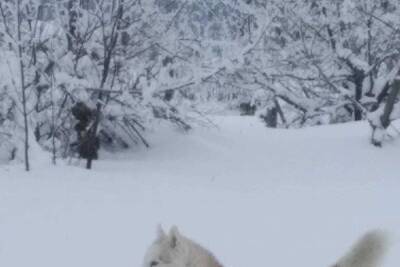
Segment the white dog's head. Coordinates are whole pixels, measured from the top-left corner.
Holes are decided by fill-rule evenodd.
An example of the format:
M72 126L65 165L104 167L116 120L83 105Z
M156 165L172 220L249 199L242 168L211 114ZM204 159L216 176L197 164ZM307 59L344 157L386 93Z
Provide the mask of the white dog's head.
M145 256L144 261L144 267L184 267L187 259L187 253L185 245L185 241L178 231L177 227L172 227L168 235L164 231L159 225L156 239L149 248Z

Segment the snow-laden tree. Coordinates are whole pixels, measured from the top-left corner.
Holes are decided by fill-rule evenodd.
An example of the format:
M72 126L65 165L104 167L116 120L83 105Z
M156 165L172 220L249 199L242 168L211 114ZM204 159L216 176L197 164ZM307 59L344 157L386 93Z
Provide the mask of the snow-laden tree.
M1 124L7 129L14 132L12 136L18 142L23 139L23 157L25 164L25 169L29 172L30 164L29 149L31 146L33 120L32 119L33 106L37 103L37 99L33 96L39 85L39 77L41 74L37 59L40 53L44 52L37 37L41 34L41 24L37 17L38 3L34 1L25 0L1 1L0 6L2 40L1 47L2 66L1 71L3 77L1 90L2 98L2 103L5 107L6 113L3 109L3 121ZM16 145L12 150L12 158L14 157L18 146ZM17 130L22 127L22 131Z
M53 157L70 155L71 148L87 159L87 167L91 168L91 162L96 156L99 143L107 147L127 147L138 142L149 146L143 135L144 128L154 119L168 120L184 130L189 130L194 119L198 123L198 114L190 115L191 105L185 102L186 94L175 87L185 88L185 84L194 82L193 76L196 56L194 49L184 44L185 40L178 41L178 32L169 31L176 15L164 12L157 6L157 2L129 0L111 1L77 1L73 0L57 1L47 0L33 3L29 7L32 24L39 29L31 35L34 45L23 44L23 49L29 57L29 77L33 77L33 82L29 82L30 96L34 95L29 113L30 122L37 141L44 147L53 151ZM3 21L4 30L12 20L12 16L6 16ZM3 7L12 10L18 2L10 1ZM7 51L7 45L5 41L2 48ZM3 94L10 87L3 86ZM82 122L82 109L85 113ZM14 58L11 63L17 62Z
M375 109L385 98L389 89L393 69L397 67L399 42L398 33L394 28L399 7L398 1L368 1L345 0L341 1L269 1L269 21L264 35L258 46L248 57L247 73L252 77L247 83L259 84L262 92L255 91L255 97L264 97L268 109L274 109L279 112L281 121L290 125L295 122L326 123L365 119L369 111Z

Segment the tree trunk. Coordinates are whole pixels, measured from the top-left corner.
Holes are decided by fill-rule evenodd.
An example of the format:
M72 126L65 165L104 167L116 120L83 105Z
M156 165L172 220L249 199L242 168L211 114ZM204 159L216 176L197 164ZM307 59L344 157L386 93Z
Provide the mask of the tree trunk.
M92 149L94 149L98 150L98 145L97 141L98 139L97 134L98 128L101 118L101 113L102 105L99 100L96 106L95 120L91 128L88 133L89 142L90 142ZM96 158L93 156L89 156L87 159L86 165L86 169L91 169L92 167L92 161ZM99 99L100 101L102 97L102 96L100 92ZM95 155L93 154L91 153L91 155ZM96 154L97 156L97 151Z
M109 37L109 44L104 37L103 48L104 46L104 58L102 76L101 82L99 88L101 89L98 94L96 108L95 120L88 134L91 142L92 142L98 146L98 141L97 133L99 124L101 120L104 94L101 90L103 90L110 72L112 59L114 50L117 44L118 38L119 33L118 32L121 21L123 16L124 6L124 2L125 1L121 0L117 9L117 15L114 22L115 27L110 36ZM91 169L92 165L93 157L88 157L86 164L86 168Z
M22 41L21 34L21 26L22 20L21 13L20 0L17 0L17 27L18 49L19 64L20 74L20 82L22 94L22 106L23 110L24 128L24 152L25 170L28 171L30 170L29 155L29 132L28 121L27 102L26 91L25 80L25 76L23 58L23 50L21 42Z
M78 15L77 13L73 8L76 1L77 0L69 0L68 3L68 11L69 15L68 28L67 37L68 49L69 51L73 51L74 47L73 44L75 36L76 26L77 19Z
M359 104L362 97L363 89L362 91L363 81L364 77L358 77L357 73L356 75L355 84L355 99ZM357 121L361 121L363 118L363 112L355 103L354 108L354 120Z
M375 125L371 123L373 128L371 140L372 144L379 147L382 146L382 143L384 135L384 130L388 128L389 127L391 122L390 118L393 111L396 100L400 92L400 80L395 80L393 83L389 94L382 114L379 118L380 122L380 125Z
M400 89L400 80L395 80L392 85L392 89L389 94L387 102L385 106L384 111L380 119L381 119L382 126L386 129L390 124L390 117L393 111L394 106L396 102L397 96L399 95Z

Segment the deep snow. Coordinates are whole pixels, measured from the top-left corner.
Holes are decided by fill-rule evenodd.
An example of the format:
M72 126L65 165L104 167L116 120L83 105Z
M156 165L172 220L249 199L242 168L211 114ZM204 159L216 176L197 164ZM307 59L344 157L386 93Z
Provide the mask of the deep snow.
M57 168L45 163L34 164L32 173L26 174L19 165L0 167L0 267L123 267L133 266L140 267L146 249L155 236L156 225L161 222L165 227L176 223L182 232L209 248L228 267L329 267L363 233L372 227L389 230L393 237L393 245L383 267L400 267L400 141L391 141L381 150L368 144L369 132L367 123L317 127L300 130L269 130L254 118L229 116L214 118L220 129L199 129L189 134L181 134L167 130L151 136L152 148L116 155L104 154L105 159L96 162L92 171L59 162Z

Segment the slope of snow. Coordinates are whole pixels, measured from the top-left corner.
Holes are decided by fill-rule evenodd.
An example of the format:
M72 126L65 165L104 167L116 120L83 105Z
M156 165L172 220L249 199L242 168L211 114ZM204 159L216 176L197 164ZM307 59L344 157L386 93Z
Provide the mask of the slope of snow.
M0 167L0 267L78 267L141 266L145 250L155 236L156 224L161 223L166 227L176 224L182 232L209 248L228 267L263 266L294 267L329 267L362 233L374 227L389 230L393 237L393 246L383 267L397 267L400 263L400 212L398 206L400 202L400 142L394 141L380 150L368 144L369 133L367 124L351 124L295 130L270 130L254 118L236 117L215 117L219 129L203 129L184 135L165 130L163 135L152 135L152 148L118 155L103 155L104 159L95 163L94 170L88 171L78 166L68 166L62 163L55 167L42 163L34 165L31 174L24 173L20 165Z

